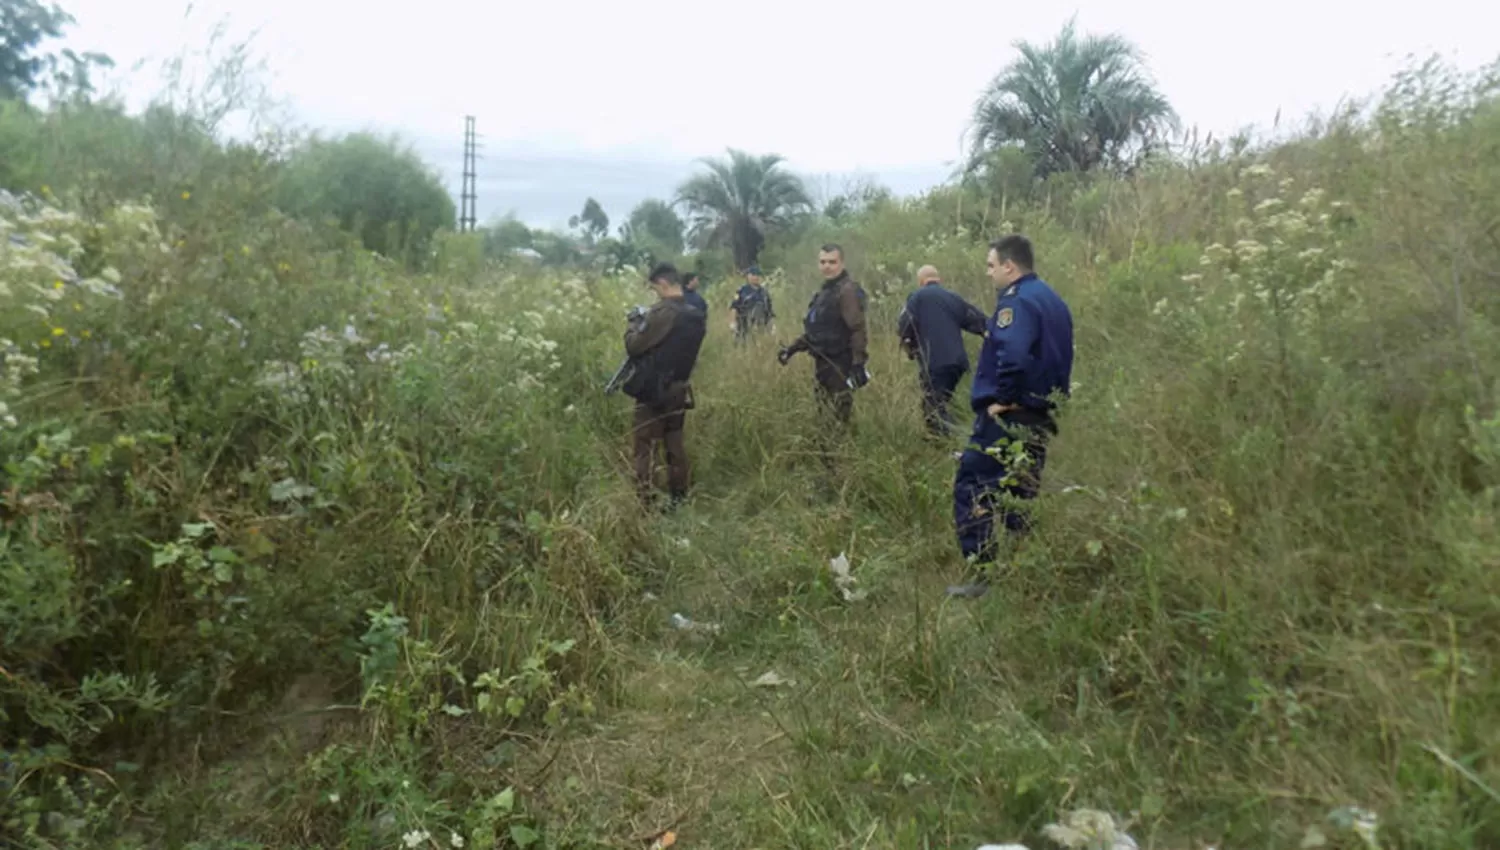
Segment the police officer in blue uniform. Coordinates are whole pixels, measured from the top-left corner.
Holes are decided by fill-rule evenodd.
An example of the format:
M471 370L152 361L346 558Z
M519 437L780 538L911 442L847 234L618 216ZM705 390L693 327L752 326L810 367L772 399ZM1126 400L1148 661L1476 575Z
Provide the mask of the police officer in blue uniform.
M1023 235L1008 235L991 243L987 270L1000 292L982 344L971 392L971 405L976 417L970 441L960 458L954 484L954 521L961 552L974 572L969 583L948 587L950 597L977 598L989 589L984 567L996 560L995 521L998 514L1007 532L1017 538L1029 531L1029 518L1022 507L1003 503L1006 496L1028 501L1038 495L1048 439L1057 433L1054 398L1069 396L1073 355L1073 321L1067 303L1034 272L1033 246Z
M696 272L685 272L683 276L683 299L688 305L697 309L706 316L708 309L708 303L698 291L700 279L700 275Z
M948 405L955 389L970 367L963 337L964 331L982 337L987 331L987 316L955 292L944 287L936 268L925 264L917 273L918 288L910 294L898 318L897 331L907 357L918 361L924 419L929 432L937 437L958 431Z

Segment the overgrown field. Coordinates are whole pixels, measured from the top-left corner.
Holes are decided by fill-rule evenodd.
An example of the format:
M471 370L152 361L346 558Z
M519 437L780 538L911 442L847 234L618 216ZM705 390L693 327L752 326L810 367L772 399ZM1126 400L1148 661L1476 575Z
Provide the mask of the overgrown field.
M1398 81L1371 117L1335 121L1275 150L1220 150L1125 180L1054 180L1042 187L948 188L768 247L780 328L742 348L727 329L730 282L715 288L688 436L696 483L692 504L673 516L642 515L627 480L629 402L599 390L620 359L624 310L649 298L639 273L577 274L482 262L474 239L446 237L428 271L413 273L255 205L254 157L233 157L151 204L58 189L0 210L0 845L23 847L643 847L669 827L683 848L1054 846L1041 830L1079 807L1111 811L1144 849L1362 847L1345 806L1377 814L1379 848L1500 847L1500 415L1500 117L1493 76L1459 83L1432 67ZM1078 336L1075 394L1049 459L1036 536L982 601L949 602L940 591L959 574L949 495L955 447L923 439L915 374L896 346L894 314L923 261L988 310L983 243L1014 227L1035 240L1041 273L1072 303ZM810 361L775 362L816 282L816 244L837 237L872 297L872 384L857 395L854 435L830 444L814 418ZM828 565L843 553L863 594L845 599ZM673 627L672 613L718 629Z

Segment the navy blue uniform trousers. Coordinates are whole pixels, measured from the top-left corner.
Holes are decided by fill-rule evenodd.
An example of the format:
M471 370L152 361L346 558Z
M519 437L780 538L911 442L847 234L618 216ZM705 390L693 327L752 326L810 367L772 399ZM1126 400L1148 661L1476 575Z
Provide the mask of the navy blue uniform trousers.
M942 434L956 430L956 424L949 407L954 391L966 372L966 368L962 366L948 366L935 369L921 369L922 402L924 421L929 431L935 434Z
M1037 497L1046 457L1046 444L1054 429L1048 416L1024 413L1006 414L998 421L986 413L978 413L969 443L961 457L955 477L953 499L955 529L962 554L979 562L992 562L995 557L995 519L998 514L1008 534L1019 536L1030 530L1029 516L1025 505L1006 504L1005 495L1028 501ZM1019 439L1025 453L1017 456L1010 442ZM985 450L994 448L994 456Z

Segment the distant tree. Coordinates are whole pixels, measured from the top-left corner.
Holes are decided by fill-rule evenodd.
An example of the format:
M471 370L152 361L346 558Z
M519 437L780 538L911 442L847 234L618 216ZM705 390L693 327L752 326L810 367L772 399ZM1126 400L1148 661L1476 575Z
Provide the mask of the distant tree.
M291 157L278 188L278 202L288 214L334 220L344 229L358 234L367 249L393 257L405 251L408 257L423 256L436 230L455 225L456 207L440 179L410 148L360 132L332 141L313 139Z
M609 219L599 202L590 196L586 201L581 213L569 219L569 228L577 228L581 227L590 242L596 242L608 235Z
M835 223L845 223L892 200L892 194L889 189L867 178L861 178L846 184L845 190L827 201L823 209L823 216Z
M486 252L493 256L504 255L516 250L532 248L533 231L512 212L498 220L484 226Z
M537 230L532 233L532 250L536 251L542 263L559 267L573 265L582 261L583 255L572 236L550 230Z
M1070 21L1053 42L1040 47L1023 41L1015 43L1021 55L996 76L976 103L972 121L973 141L969 158L969 169L981 168L994 148L1019 145L1029 156L1039 177L1062 171L1086 171L1098 168L1126 169L1134 156L1151 146L1165 129L1177 127L1177 114L1147 78L1137 48L1117 35L1080 37Z
M789 226L801 215L809 211L812 203L801 178L780 168L784 158L775 154L755 156L730 148L728 160L703 160L709 172L694 176L682 184L677 191L677 201L689 212L692 241L705 248L727 245L731 249L737 269L743 269L755 263L769 233Z
M647 199L639 204L631 211L627 223L622 226L620 235L624 241L659 249L673 255L680 255L684 248L685 224L673 208L660 199Z
M113 67L113 61L106 56L98 53L79 54L69 49L63 50L61 54L37 54L36 50L43 41L61 36L65 28L75 23L75 19L55 4L44 5L38 0L0 0L0 99L23 99L46 82L42 76L44 71L50 71L61 95L92 94L93 88L89 72L91 67Z

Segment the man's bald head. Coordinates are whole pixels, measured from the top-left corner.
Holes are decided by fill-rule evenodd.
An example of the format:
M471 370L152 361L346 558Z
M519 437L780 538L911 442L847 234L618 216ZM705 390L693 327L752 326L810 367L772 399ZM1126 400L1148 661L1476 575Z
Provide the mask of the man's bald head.
M918 271L917 278L919 285L924 285L931 281L939 280L939 274L934 265L923 265Z

